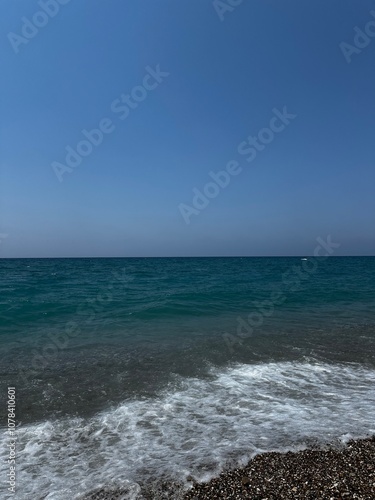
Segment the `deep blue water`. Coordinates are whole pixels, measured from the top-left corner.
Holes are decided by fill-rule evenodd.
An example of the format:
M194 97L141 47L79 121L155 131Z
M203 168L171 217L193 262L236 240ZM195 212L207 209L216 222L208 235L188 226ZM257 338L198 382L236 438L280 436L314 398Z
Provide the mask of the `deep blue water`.
M287 258L34 259L0 259L0 350L2 387L16 386L19 427L19 481L23 482L19 498L32 498L64 490L59 498L74 498L74 493L88 491L103 480L130 486L136 499L137 484L152 476L185 477L191 474L199 479L219 470L230 460L244 460L259 450L301 446L313 439L324 441L374 433L375 371L375 257Z

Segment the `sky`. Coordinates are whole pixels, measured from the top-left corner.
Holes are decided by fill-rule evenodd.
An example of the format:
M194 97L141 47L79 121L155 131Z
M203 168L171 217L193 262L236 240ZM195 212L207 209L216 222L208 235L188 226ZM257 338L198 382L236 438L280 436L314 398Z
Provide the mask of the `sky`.
M341 244L334 255L375 255L375 0L331 0L129 0L0 0L0 54L2 65L0 84L0 257L244 256L312 255L319 237Z

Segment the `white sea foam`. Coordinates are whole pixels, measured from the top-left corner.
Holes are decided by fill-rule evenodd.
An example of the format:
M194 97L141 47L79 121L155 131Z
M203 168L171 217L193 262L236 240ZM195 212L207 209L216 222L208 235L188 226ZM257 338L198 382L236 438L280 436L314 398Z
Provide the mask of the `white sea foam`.
M69 500L103 485L128 487L129 493L123 498L134 499L139 498L137 481L150 480L160 476L183 480L190 474L198 480L207 479L227 464L229 459L243 464L256 452L274 449L280 450L302 448L307 441L314 439L327 441L340 438L344 441L375 432L374 414L375 400L375 371L355 365L301 364L289 362L254 365L238 365L229 369L213 372L211 380L186 379L178 390L171 388L158 398L129 401L111 411L103 412L90 419L68 419L25 426L18 431L17 460L17 499ZM4 449L9 436L2 434L0 446Z

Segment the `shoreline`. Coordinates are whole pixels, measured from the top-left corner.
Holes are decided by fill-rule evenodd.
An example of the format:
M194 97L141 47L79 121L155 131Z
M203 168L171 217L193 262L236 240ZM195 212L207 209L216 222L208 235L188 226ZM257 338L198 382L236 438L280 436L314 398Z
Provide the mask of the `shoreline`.
M167 481L160 481L156 490L150 485L142 484L139 499L146 500L241 500L245 499L258 500L352 500L373 500L375 496L375 435L366 438L351 440L341 446L327 445L323 447L311 447L303 451L273 452L264 452L251 459L246 466L225 470L216 477L205 483L195 483L187 492L183 485ZM121 489L112 490L105 488L101 488L79 498L86 500L120 500L129 492Z
M351 440L345 445L339 448L331 446L322 448L310 448L302 451L282 453L278 452L267 452L255 456L246 466L223 472L217 477L206 483L198 483L182 498L186 500L231 499L276 500L287 499L328 499L350 499L373 500L375 496L375 435L364 439Z

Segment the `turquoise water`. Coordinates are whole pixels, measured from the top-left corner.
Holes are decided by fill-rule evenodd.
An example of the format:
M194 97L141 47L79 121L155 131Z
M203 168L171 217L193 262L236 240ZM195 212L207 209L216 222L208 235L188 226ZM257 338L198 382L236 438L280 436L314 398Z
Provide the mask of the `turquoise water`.
M238 462L261 450L294 448L312 441L342 439L374 433L375 371L375 257L289 258L10 259L0 259L0 327L1 385L16 386L19 427L19 498L41 498L50 493L52 498L74 498L75 493L83 493L104 481L128 487L136 499L139 484L153 477L186 478L189 474L201 480L218 471L230 461Z

